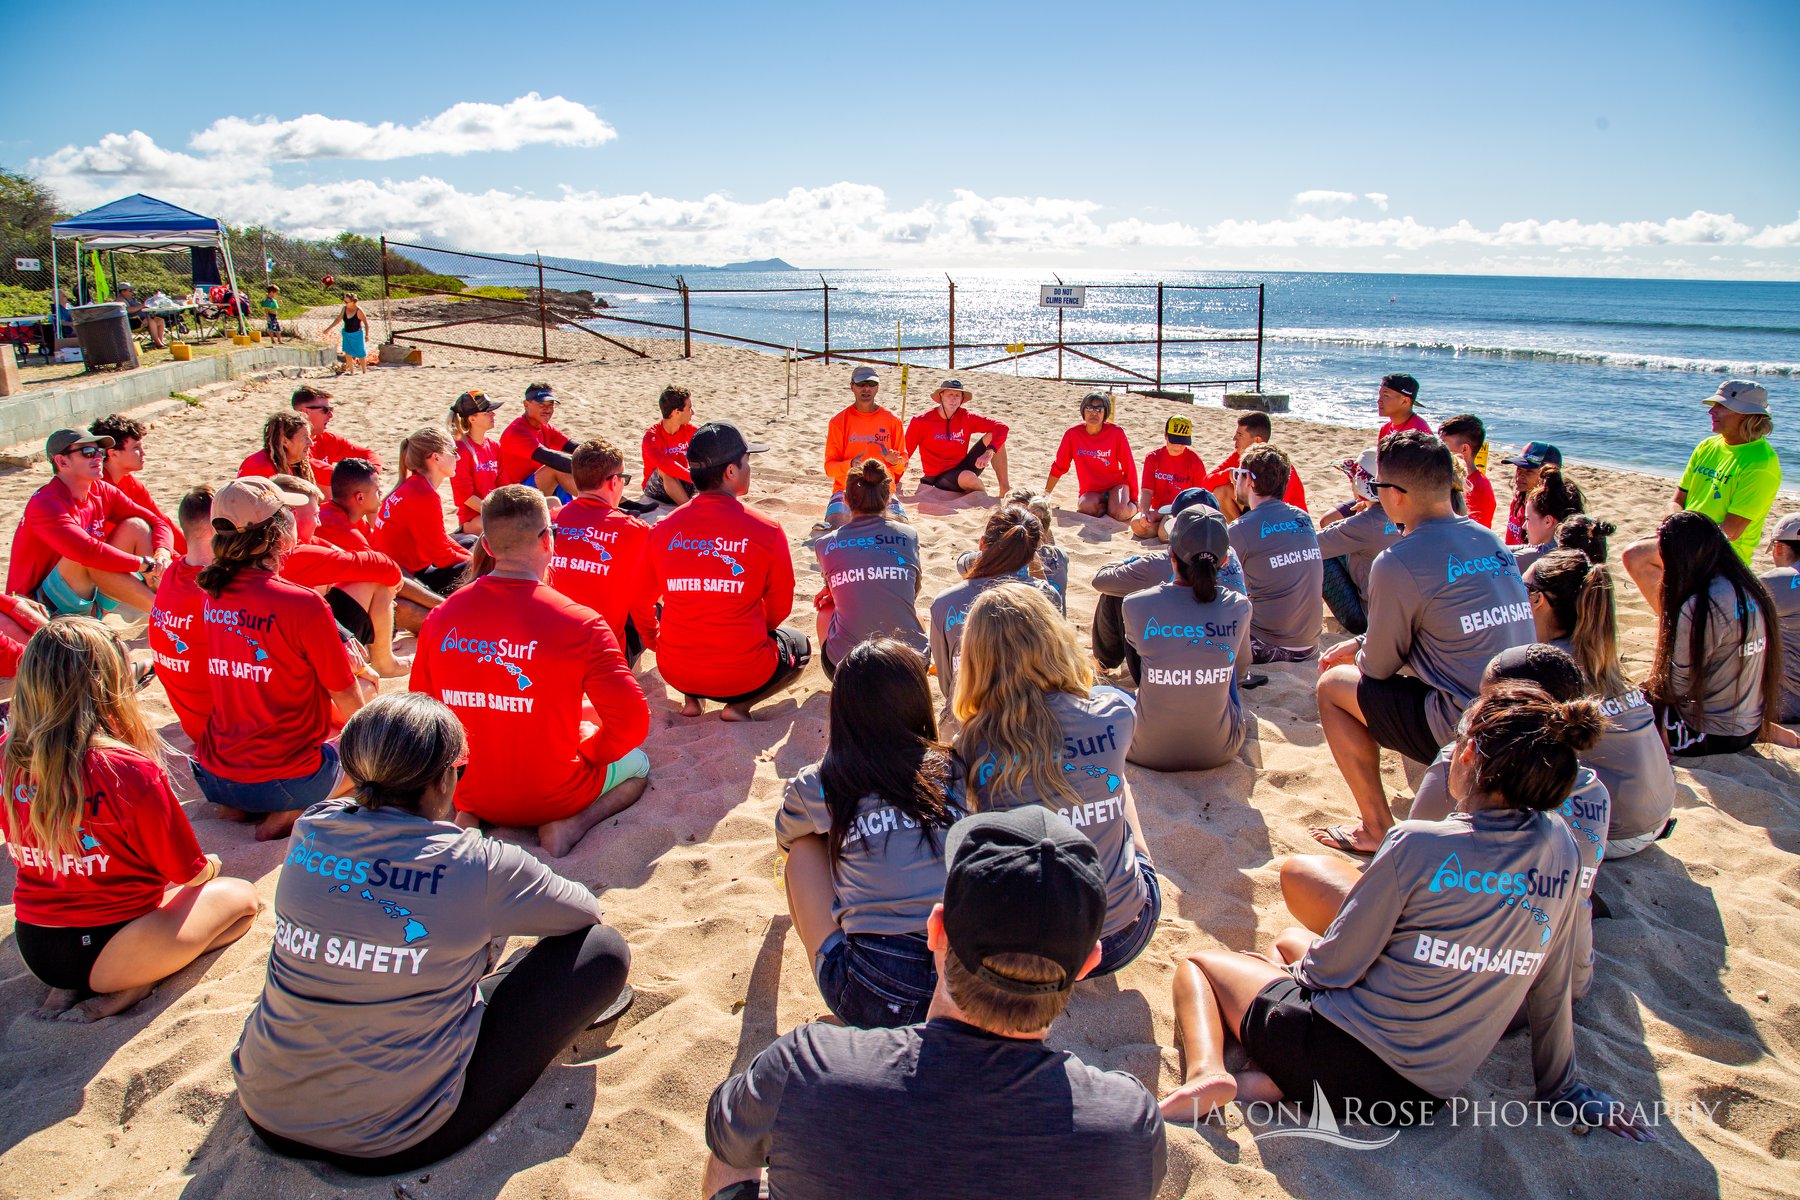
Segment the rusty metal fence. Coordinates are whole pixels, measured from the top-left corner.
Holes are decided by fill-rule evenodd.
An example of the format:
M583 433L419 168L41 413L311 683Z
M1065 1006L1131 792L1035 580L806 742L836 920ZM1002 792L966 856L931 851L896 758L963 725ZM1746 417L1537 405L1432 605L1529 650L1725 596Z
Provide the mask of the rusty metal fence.
M1266 289L1262 283L1202 284L1155 282L1089 283L1078 286L1101 297L1124 297L1132 319L1081 313L1081 329L1069 331L1065 308L1056 308L1054 335L980 340L958 339L958 283L946 274L942 309L922 315L918 303L910 306L913 327L930 331L909 343L898 329L893 342L843 345L833 343L833 304L854 298L862 315L854 331L867 334L871 286L829 281L822 273L788 286L730 286L692 280L686 275L618 268L613 274L565 259L488 253L382 238L383 252L423 264L433 275L460 278L460 289L384 277L393 340L470 349L545 362L567 361L567 341L552 334L579 333L640 358L647 354L621 337L680 339L682 356L692 356L695 339L783 352L803 361L930 365L973 371L1028 363L1058 381L1152 390L1248 385L1261 390ZM1171 306L1190 295L1234 307L1235 324L1171 321ZM1039 284L1020 282L1017 311L1048 319L1038 308ZM477 328L498 325L535 330L536 338L474 337ZM1241 348L1237 358L1196 363L1191 349ZM789 336L767 337L772 312ZM723 327L748 309L762 321L740 317L738 328Z

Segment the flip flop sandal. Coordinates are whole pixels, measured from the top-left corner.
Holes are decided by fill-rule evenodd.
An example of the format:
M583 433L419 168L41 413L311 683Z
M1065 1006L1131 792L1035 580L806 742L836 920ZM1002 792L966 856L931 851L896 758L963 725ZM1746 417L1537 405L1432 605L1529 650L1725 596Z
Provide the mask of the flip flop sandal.
M1325 838L1317 839L1321 844L1359 858L1371 860L1375 852L1363 850L1355 846L1351 836L1357 828L1341 824L1326 827L1323 831Z
M631 1008L635 1000L635 990L627 983L617 998L602 1012L595 1017L586 1028L592 1030L615 1023Z

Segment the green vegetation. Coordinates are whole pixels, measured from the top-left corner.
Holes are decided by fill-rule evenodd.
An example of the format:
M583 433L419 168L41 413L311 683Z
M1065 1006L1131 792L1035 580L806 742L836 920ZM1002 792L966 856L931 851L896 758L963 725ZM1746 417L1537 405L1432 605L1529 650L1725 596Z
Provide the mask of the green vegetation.
M528 298L525 289L516 287L493 285L486 285L468 289L469 296L507 300L524 301Z

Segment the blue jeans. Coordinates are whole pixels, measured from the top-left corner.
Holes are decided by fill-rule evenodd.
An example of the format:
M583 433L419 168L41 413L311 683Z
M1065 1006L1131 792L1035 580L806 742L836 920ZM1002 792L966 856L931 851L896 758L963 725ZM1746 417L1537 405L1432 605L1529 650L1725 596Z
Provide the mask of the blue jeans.
M833 932L822 945L815 959L815 975L822 995L833 1014L854 1028L896 1027L924 1022L937 979L935 962L922 934L882 935L866 934L846 935L840 930Z
M337 786L341 775L338 749L334 744L326 743L321 746L321 765L311 776L294 779L248 783L235 781L207 771L197 759L190 760L193 774L205 798L215 804L245 812L262 814L303 810L329 797Z
M1087 978L1097 978L1114 973L1134 961L1152 941L1162 910L1162 898L1159 879L1150 861L1140 853L1137 860L1146 893L1146 900L1137 920L1131 925L1101 939L1101 960Z

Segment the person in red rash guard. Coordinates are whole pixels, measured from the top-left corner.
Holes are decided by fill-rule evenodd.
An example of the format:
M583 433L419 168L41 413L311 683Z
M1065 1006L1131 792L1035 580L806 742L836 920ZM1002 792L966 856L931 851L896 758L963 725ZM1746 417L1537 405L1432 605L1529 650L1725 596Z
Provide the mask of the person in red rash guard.
M534 383L526 388L523 414L508 425L500 440L499 485L528 483L549 494L559 487L572 496L575 490L569 456L577 444L550 424L558 402L548 384Z
M1463 463L1465 470L1465 486L1464 493L1469 518L1491 529L1497 512L1497 502L1491 481L1476 465L1477 457L1485 443L1485 425L1478 416L1465 414L1450 418L1439 427L1438 436Z
M579 446L572 456L573 476L579 490L574 500L560 508L553 523L556 541L551 584L573 601L600 614L624 652L628 664L634 669L644 649L656 647L658 623L647 554L649 526L616 507L631 477L621 472L623 454L608 441L594 439Z
M905 522L909 519L896 494L908 457L904 447L904 432L898 417L876 401L880 384L878 373L870 366L855 367L850 377L853 402L829 420L823 465L833 488L823 519L814 528L816 532L842 527L853 517L844 496L846 476L851 467L868 456L883 461L893 479L893 491L886 514L889 519Z
M310 539L357 555L376 552L367 518L379 513L382 501L376 469L364 460L344 459L334 469L330 499L319 506L317 526ZM418 580L402 573L394 609L394 625L407 632L417 633L429 611L443 602L443 596L431 590ZM367 584L343 589L365 610L373 593ZM333 601L334 613L339 612L339 604Z
M31 496L13 536L5 591L38 602L52 615L93 615L123 603L145 613L150 610L161 575L173 558L173 529L161 514L141 507L102 479L105 450L111 448L111 439L60 429L48 437L45 451L55 476Z
M274 476L276 487L307 497L307 504L294 510L298 545L281 561L280 576L324 596L338 624L366 648L370 666L383 678L402 678L410 672L410 660L394 656L395 601L404 578L401 569L391 557L377 551L349 551L316 538L322 495L313 484L292 476Z
M334 714L347 718L374 694L374 672L354 661L322 596L278 575L280 564L298 542L292 510L306 505L306 496L282 491L269 479L232 480L213 498L213 560L196 579L206 596L201 615L208 632L208 664L214 704L192 768L203 795L235 815L257 815L257 840L284 839L301 811L336 792L341 777L336 746L329 741Z
M1185 489L1205 486L1206 468L1198 453L1192 450L1192 423L1188 417L1175 415L1165 421L1165 445L1150 452L1144 460L1139 514L1131 520L1131 532L1139 538L1167 540L1167 533L1173 519L1162 511Z
M132 671L123 645L98 621L65 618L35 635L21 661L11 727L0 752L4 842L17 870L11 897L15 913L14 943L27 968L51 990L36 1016L74 1022L90 1022L123 1012L149 994L157 982L248 932L260 907L253 885L242 879L221 879L219 858L202 854L187 817L171 789L156 737L139 708Z
M287 474L311 480L323 489L329 489L332 470L332 465L314 456L312 445L312 430L305 418L295 411L273 413L264 424L262 448L245 458L238 469L238 477L272 477L277 474Z
M536 827L542 849L554 858L567 854L591 828L636 802L647 786L649 760L640 747L649 729L647 701L603 619L543 582L556 547L543 494L524 485L506 485L490 494L483 506L484 539L495 561L495 569L461 589L427 619L414 662L410 688L440 700L456 713L467 733L469 763L454 796L460 823ZM584 696L600 719L598 731L582 727Z
M34 633L49 621L48 613L37 603L18 597L0 594L0 701L10 699L13 682L24 647Z
M1414 409L1420 385L1414 376L1403 373L1386 375L1380 383L1377 400L1378 413L1385 419L1377 434L1377 448L1383 439L1393 433L1409 430L1432 434L1431 426Z
M146 459L144 440L149 427L137 420L118 414L113 414L91 423L88 432L94 436L111 438L114 444L105 454L104 479L118 489L141 508L154 513L170 525L173 539L173 552L176 556L185 555L187 550L183 532L177 523L169 521L137 475L144 469Z
M211 506L214 494L212 487L201 484L182 497L176 517L187 536L188 552L164 573L149 617L148 640L157 668L157 675L181 728L197 748L212 711L208 631L202 615L206 598L197 583L198 573L212 562Z
M747 443L734 423L718 422L701 426L689 444L689 462L696 493L690 501L651 528L649 545L654 595L663 601L657 645L658 668L665 681L685 694L684 716L700 716L708 698L724 703L723 720L749 720L751 705L787 686L803 672L811 656L811 642L803 633L781 627L794 606L794 568L786 537L779 524L747 509L740 498L750 491L750 455L768 448Z
M451 479L451 490L459 532L478 536L481 531L480 509L482 501L499 483L500 441L491 435L496 419L494 414L502 405L476 388L459 395L451 408L449 422L455 437L456 466Z
M992 462L1000 494L1010 491L1006 446L1008 427L999 422L969 411L966 407L973 394L955 378L945 380L931 395L936 407L917 416L907 426L904 446L909 456L916 453L920 460L921 484L956 493L984 491L980 473Z
M1270 442L1272 435L1272 423L1267 413L1251 411L1239 414L1234 431L1234 450L1207 475L1203 486L1213 492L1228 522L1243 514L1236 501L1232 472L1240 467L1240 455L1251 445ZM1297 469L1291 469L1288 482L1282 498L1284 502L1303 511L1307 510L1306 493Z
M1044 490L1049 495L1073 464L1077 476L1078 511L1091 516L1107 516L1124 523L1137 513L1138 481L1136 464L1125 432L1113 422L1113 400L1109 394L1097 392L1088 394L1081 402L1082 424L1070 428L1062 438Z
M392 557L404 571L437 595L449 595L466 579L471 553L447 535L439 487L451 476L455 465L454 447L447 433L440 428L426 427L413 432L401 445L400 482L384 499L374 517L371 536L374 548Z
M688 389L672 385L664 388L658 400L661 419L647 429L642 440L643 492L648 499L664 505L677 506L687 501L692 491L686 450L695 430L693 401Z
M356 444L328 429L335 412L332 394L309 385L301 385L291 396L291 407L307 421L311 432L311 458L330 467L345 459L356 458L369 462L379 470L382 465L381 457L372 448ZM318 480L320 487L328 486L328 480Z

